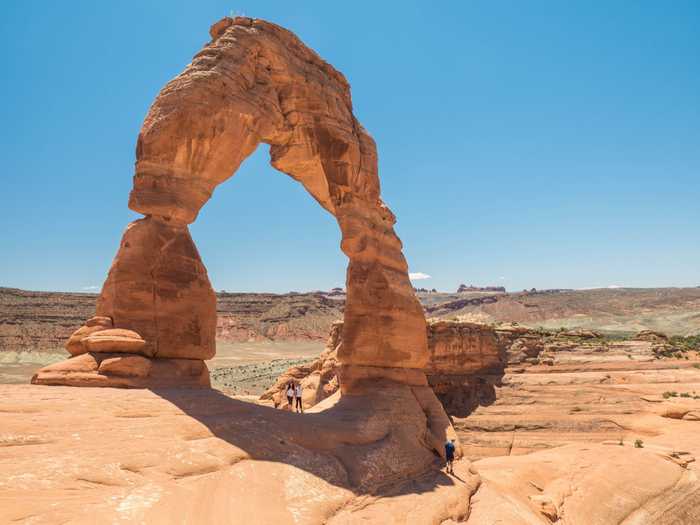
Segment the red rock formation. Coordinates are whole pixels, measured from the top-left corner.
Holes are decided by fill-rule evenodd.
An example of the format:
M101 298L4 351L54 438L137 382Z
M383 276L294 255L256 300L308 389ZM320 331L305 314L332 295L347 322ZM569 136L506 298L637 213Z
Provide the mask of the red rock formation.
M478 403L478 398L485 386L483 379L489 376L497 377L503 370L507 360L512 359L519 363L526 358L516 343L532 334L526 328L524 334L514 334L508 330L497 330L490 326L464 322L446 321L431 321L426 324L429 359L422 372L427 380L421 386L429 386L447 408L459 411L466 406L471 407ZM317 360L305 365L291 368L279 377L275 384L261 396L261 400L270 401L277 407L284 408L286 401L284 394L285 386L291 381L301 383L303 390L302 398L305 407L311 407L336 392L348 378L341 375L343 366L338 361L345 343L341 321L333 325L324 351Z
M223 19L210 28L212 41L199 52L183 72L165 86L152 105L138 137L135 174L128 207L147 216L128 226L98 301L97 316L110 318L114 328L131 330L146 341L141 354L158 358L206 359L213 356L216 318L215 297L188 229L217 186L229 178L262 141L270 145L271 165L300 182L325 209L336 217L342 234L341 248L349 259L343 340L339 355L343 389L363 391L365 381L383 378L416 386L427 385L422 371L428 360L424 314L410 283L401 244L392 227L396 219L380 198L376 144L353 115L349 84L343 76L287 30L264 21L240 17ZM124 340L101 338L101 351L122 351ZM87 329L75 335L82 341ZM35 380L41 383L42 371Z
M270 145L271 165L299 181L324 208L336 217L342 234L341 249L349 258L342 345L338 350L341 391L313 408L323 412L323 431L306 429L304 441L337 454L352 487L369 487L418 475L435 465L435 452L442 455L446 438L457 438L448 418L428 384L423 370L428 358L424 313L410 283L401 243L393 229L395 217L381 200L375 143L353 115L349 86L344 77L285 29L260 20L226 18L211 27L212 40L183 72L162 89L149 111L138 137L135 174L128 207L146 216L128 226L97 303L97 315L111 321L92 330L83 327L69 341L77 356L39 371L32 382L53 385L140 387L145 386L207 386L210 380L203 360L214 356L217 305L207 275L187 229L218 185L229 178L262 141Z

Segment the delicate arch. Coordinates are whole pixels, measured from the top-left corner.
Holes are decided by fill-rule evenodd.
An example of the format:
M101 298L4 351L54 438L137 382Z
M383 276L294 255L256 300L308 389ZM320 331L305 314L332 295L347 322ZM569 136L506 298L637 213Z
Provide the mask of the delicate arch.
M341 249L349 258L343 344L339 357L344 366L344 390L368 377L381 377L410 383L425 384L422 369L427 361L426 326L422 308L413 293L400 241L394 231L395 217L381 200L375 143L353 115L349 84L343 76L287 30L268 22L239 17L222 19L211 28L212 41L201 50L183 72L164 87L152 105L138 137L135 173L128 207L146 216L128 227L98 302L97 315L112 319L114 327L133 330L144 339L147 351L159 358L207 359L214 355L215 297L187 227L210 197L217 185L230 178L261 141L270 145L271 165L300 182L325 209L336 217L342 233Z

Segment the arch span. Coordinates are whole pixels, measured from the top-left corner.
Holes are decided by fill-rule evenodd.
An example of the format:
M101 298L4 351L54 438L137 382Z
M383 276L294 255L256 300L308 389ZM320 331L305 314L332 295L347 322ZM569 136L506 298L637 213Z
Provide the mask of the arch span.
M342 234L341 249L349 258L343 344L340 354L343 390L354 388L367 378L383 378L410 384L426 384L422 370L428 359L425 317L409 280L401 243L394 231L395 216L381 200L375 143L353 114L349 84L343 76L287 30L265 21L239 17L223 19L211 27L211 42L200 51L182 73L164 87L151 107L138 137L135 172L128 207L146 216L128 226L98 300L97 315L72 337L68 349L75 354L90 354L104 375L122 366L120 383L133 384L207 382L206 367L193 369L192 362L213 357L216 315L215 296L188 229L218 184L229 178L262 141L270 145L271 165L300 182L322 207L336 217ZM105 364L101 352L133 353L172 360L172 368L156 374L153 362L162 363L162 359L150 360L148 373L134 371L147 365L132 356L130 365ZM36 382L49 382L46 375L39 375Z

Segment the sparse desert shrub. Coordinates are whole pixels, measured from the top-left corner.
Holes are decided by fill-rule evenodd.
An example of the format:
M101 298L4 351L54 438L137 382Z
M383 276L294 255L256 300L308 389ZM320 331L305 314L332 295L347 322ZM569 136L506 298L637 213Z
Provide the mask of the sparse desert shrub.
M700 351L700 334L696 335L688 336L673 336L670 338L670 342L674 347L683 352L695 350L696 351Z
M636 439L634 443L635 448L643 448L643 441L640 439Z
M691 366L695 367L693 368L700 369L700 363L696 363Z
M685 398L690 398L691 396L691 394L687 392L684 392L680 394L680 397Z
M662 394L665 399L667 399L671 397L677 397L678 395L678 393L674 391L667 391Z

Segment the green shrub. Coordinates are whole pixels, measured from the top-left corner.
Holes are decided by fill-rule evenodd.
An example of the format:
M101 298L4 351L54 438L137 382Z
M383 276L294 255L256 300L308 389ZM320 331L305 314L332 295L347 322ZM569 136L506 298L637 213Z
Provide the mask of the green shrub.
M636 439L634 443L635 448L643 448L643 441L640 439Z

